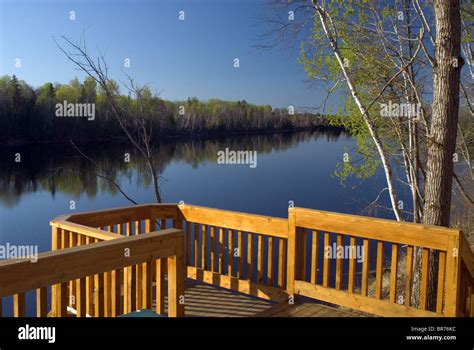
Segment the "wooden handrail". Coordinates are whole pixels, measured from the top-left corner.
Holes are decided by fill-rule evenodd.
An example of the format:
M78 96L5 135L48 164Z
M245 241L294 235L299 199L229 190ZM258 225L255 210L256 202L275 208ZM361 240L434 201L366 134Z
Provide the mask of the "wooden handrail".
M237 228L241 231L267 235L272 237L287 238L287 220L282 218L273 217L253 214L210 208L184 204L178 206L183 217L186 221L213 226L232 229Z
M301 208L291 208L290 211L296 213L296 226L311 229L339 233L348 234L363 238L372 239L402 244L413 245L426 248L446 250L449 236L459 236L459 230L455 229L404 222L399 222L391 220L337 213Z
M91 227L86 226L72 222L60 220L55 219L50 222L50 225L57 228L81 234L87 237L91 237L102 241L106 241L116 239L121 237L120 235L111 232L105 231Z
M172 218L177 216L177 208L176 204L146 204L142 205L138 205L118 208L79 213L71 215L70 216L68 221L92 227L100 227L135 221L145 220L162 215Z

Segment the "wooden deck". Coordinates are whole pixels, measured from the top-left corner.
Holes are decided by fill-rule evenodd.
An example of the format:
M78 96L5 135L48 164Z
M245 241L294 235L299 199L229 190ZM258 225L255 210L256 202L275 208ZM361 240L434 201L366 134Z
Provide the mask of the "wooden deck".
M346 311L327 306L312 302L297 302L292 305L285 303L279 304L271 308L270 308L255 316L260 317L363 317L363 315L355 312Z
M27 313L26 305L36 305L36 316L66 316L69 308L77 309L77 317L116 317L138 309L151 309L157 313L171 317L248 317L265 315L276 317L346 317L363 315L399 317L474 316L474 254L460 230L300 208L289 208L287 219L181 204L149 204L62 216L52 220L52 251L39 254L34 265L28 260L0 260L0 300L13 295L13 316L24 317ZM430 272L438 275L435 300L428 304L431 251L439 252L438 266ZM421 271L420 283L416 285L413 272L416 265ZM36 300L27 301L27 291L36 291ZM417 292L420 301L415 304L410 296ZM48 288L51 288L51 309L48 304ZM287 305L289 298L299 301L294 305ZM416 259L416 249L420 249L421 259ZM333 249L333 255L324 254Z
M188 317L364 317L361 313L351 311L347 311L313 302L309 301L299 301L291 305L287 303L276 303L239 293L212 285L198 282L189 279L186 280L185 303L185 316Z
M277 304L274 302L260 299L215 286L187 279L186 281L185 300L185 317L251 317L264 311L270 309ZM166 311L167 313L167 297L165 297ZM153 309L155 309L155 303L153 303Z

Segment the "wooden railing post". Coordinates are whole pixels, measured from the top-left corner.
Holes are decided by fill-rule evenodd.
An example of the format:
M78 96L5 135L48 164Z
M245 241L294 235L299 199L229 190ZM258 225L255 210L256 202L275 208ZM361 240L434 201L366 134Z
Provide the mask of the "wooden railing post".
M58 311L57 301L58 299L58 291L59 285L55 285L51 286L51 313L53 316L57 315ZM60 249L61 243L60 229L54 225L52 225L52 249L50 250L54 251L58 249Z
M180 317L184 316L184 280L185 276L184 271L184 240L182 235L180 238L176 239L176 255L168 258L168 317Z
M296 258L297 260L296 251L296 229L295 214L291 207L289 208L288 215L288 235L287 250L288 248L287 257L287 292L290 298L294 298L294 286L296 270Z
M459 315L459 302L460 280L460 273L461 265L460 252L461 254L459 236L450 236L448 240L446 259L446 275L445 284L446 282L445 291L445 316L455 317Z

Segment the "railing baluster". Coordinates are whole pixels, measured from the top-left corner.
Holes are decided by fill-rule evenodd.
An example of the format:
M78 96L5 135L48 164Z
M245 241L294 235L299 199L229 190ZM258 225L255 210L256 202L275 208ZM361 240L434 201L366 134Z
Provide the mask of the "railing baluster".
M87 313L87 308L86 291L87 293L86 284L86 277L75 280L74 284L75 306L77 314L77 317L85 317ZM75 240L77 246L86 245L86 237L80 234L76 234Z
M258 278L257 282L259 283L262 281L263 275L264 254L264 242L263 235L259 234L258 236L257 234L258 240L258 248L257 264L258 274Z
M268 285L273 286L274 282L274 252L275 244L276 240L275 237L268 237L268 265L268 274L267 272L268 278Z
M66 230L62 230L61 241L61 249L69 248L70 246L70 232ZM67 295L66 298L68 306L69 305L71 301L71 295L70 283L65 284L68 286L66 291Z
M279 241L279 245L278 268L278 287L281 288L285 288L285 284L286 264L286 252L287 240L280 237Z
M121 295L121 288L123 277L124 269L119 269L112 272L112 312L111 316L116 317L123 313L123 305ZM151 309L151 303L149 307Z
M249 232L248 234L247 232L247 279L251 281L253 280L253 265L254 267L253 258L254 242L253 238L253 234Z
M36 316L39 317L47 317L47 287L41 287L43 288L38 288L36 291Z
M216 234L215 229L217 229L213 226L211 226L210 229L210 260L211 258L210 269L213 272L217 271L216 270L215 266L216 258L215 254L216 248Z
M203 270L208 270L207 259L207 251L208 231L208 226L206 225L202 225L201 242L201 262L201 266Z
M306 280L306 231L305 229L300 227L298 230L297 238L298 244L298 272L297 277L298 275L299 280Z
M67 282L59 284L57 299L58 312L57 316L60 317L66 317L67 315L68 295L68 284Z
M70 292L69 304L72 308L76 308L76 297L75 299L76 291L76 282L77 281L73 280L69 282L69 294ZM78 245L78 238L76 233L71 231L69 233L69 247L74 247Z
M427 297L428 291L429 269L429 260L430 250L426 248L423 248L422 253L422 264L421 273L420 296L420 305L419 307L425 310L427 309L427 303L428 299Z
M311 267L310 276L311 274L310 280L312 284L316 284L317 283L318 269L318 232L315 230L312 231L311 258Z
M407 246L406 259L406 269L405 290L404 301L406 306L410 306L411 304L412 286L413 264L413 257L414 247L412 246Z
M137 264L135 268L137 272L136 273L136 309L142 309L143 307L144 302L142 297L142 285L144 276L143 271L146 267L144 267L144 264ZM135 221L135 235L137 235L141 234L141 228L140 221Z
M194 267L197 268L199 267L199 243L200 229L200 225L196 223L195 225L194 223Z
M229 228L228 233L228 262L227 275L230 276L234 276L235 274L235 261L234 257L235 251L235 231Z
M329 283L330 269L330 262L329 257L327 254L327 252L330 246L330 233L326 232L324 234L324 255L323 276L323 285L324 287L328 287Z
M67 315L68 292L68 286L67 282L65 282L60 284L58 288L57 301L58 310L57 316L60 317L66 317Z
M99 274L94 276L95 280L95 286L96 288L94 296L95 312L95 317L104 317L104 274Z
M369 266L370 258L369 253L370 255L369 248L369 240L364 238L363 243L363 257L362 270L361 291L361 295L366 296L368 295L368 284Z
M191 265L191 227L192 223L188 222L186 222L186 235L185 239L186 243L186 261L185 265Z
M384 253L383 248L383 242L379 241L378 243L377 241L377 248L376 269L376 277L375 294L375 298L377 299L381 299L382 295L382 291L383 271L383 262L384 256L383 258Z
M165 314L165 295L164 291L165 283L165 266L167 263L167 259L157 259L156 262L156 287L155 285L156 293L156 301L155 299L156 307L156 314Z
M62 231L61 240L61 249L69 248L69 237L70 239L69 231L64 230L60 230Z
M238 268L237 275L239 279L243 279L243 269L244 271L243 264L243 256L244 252L243 241L243 232L241 231L237 231L237 239L238 259Z
M446 252L444 251L440 251L439 254L439 263L438 274L437 295L436 311L437 313L441 313L443 312L444 290L445 274L446 264Z
M103 295L104 299L104 317L110 317L111 315L111 294L112 288L111 284L112 280L111 276L111 272L106 272L102 275L104 275L104 291Z
M76 280L76 305L77 317L86 317L87 312L86 295L86 279L85 277Z
M14 317L25 317L25 293L18 293L20 294L15 294L13 297L13 305Z
M219 256L218 254L219 260L219 272L220 274L224 274L224 261L225 263L224 256L224 230L223 228L219 228L218 234L219 236Z
M123 291L124 295L123 302L123 313L127 313L136 309L131 305L135 305L135 294L136 296L135 287L135 283L132 289L132 273L134 274L136 271L134 266L131 266L124 268L123 285ZM132 231L132 223L128 221L125 225L125 235L129 237L133 234ZM134 280L134 275L133 278Z
M142 290L142 308L149 309L151 309L152 305L152 276L153 278L152 271L152 263L151 261L143 264L143 269L144 269L143 273Z
M391 271L390 284L390 301L391 303L395 303L397 302L397 298L398 272L398 244L392 243L391 268L390 266Z
M61 248L61 235L62 237L61 229L55 226L52 226L52 251L54 251ZM57 299L57 295L59 286L58 284L51 286L51 313L54 315L58 314L57 313L57 304L56 306Z
M354 293L355 279L355 270L356 254L354 254L350 257L349 264L348 285L348 292L350 293ZM356 251L356 238L351 236L350 239L350 245L351 251Z
M167 259L168 263L168 315L170 317L180 317L185 315L185 309L184 305L181 301L181 298L184 297L184 282L185 276L183 259L184 251L183 253L184 243L182 236L181 238L177 240L177 246L176 255Z
M341 289L342 279L342 260L338 252L339 249L343 249L343 236L339 233L336 237L336 265L335 282L335 286L336 290L340 290Z
M94 277L92 276L87 276L86 279L86 304L87 310L86 312L91 316L95 315L94 314L94 297L93 299L94 293ZM86 239L86 244L89 244L94 243L94 239L91 237L87 236Z
M111 298L112 290L111 281L112 279L111 272L105 272L104 275L104 294L103 292L104 300L104 317L110 317L111 315ZM109 225L105 227L104 226L103 230L107 230L109 232L113 232L113 225Z

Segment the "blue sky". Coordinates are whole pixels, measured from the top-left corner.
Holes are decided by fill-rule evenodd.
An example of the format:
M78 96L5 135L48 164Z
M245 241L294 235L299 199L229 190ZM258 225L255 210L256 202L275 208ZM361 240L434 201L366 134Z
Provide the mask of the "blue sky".
M283 47L261 50L254 47L260 42L258 37L268 28L260 19L268 5L263 0L200 0L175 1L167 0L154 1L30 0L0 0L0 36L1 40L0 75L13 74L36 87L47 81L66 83L74 77L83 77L56 47L53 38L65 35L75 41L79 40L84 32L89 52L97 54L97 48L104 54L110 68L110 76L116 80L125 80L124 70L140 84L149 83L153 91L159 92L163 99L177 100L195 96L201 99L218 98L226 100L246 100L253 103L284 107L291 105L298 107L317 107L325 96L323 88L309 87L302 66L297 63L298 50L288 50ZM123 68L124 58L130 58L131 68ZM233 58L240 58L240 68L233 68ZM184 9L186 20L180 21L177 14ZM69 11L75 11L76 21L69 20ZM21 68L15 68L15 58L21 58Z

